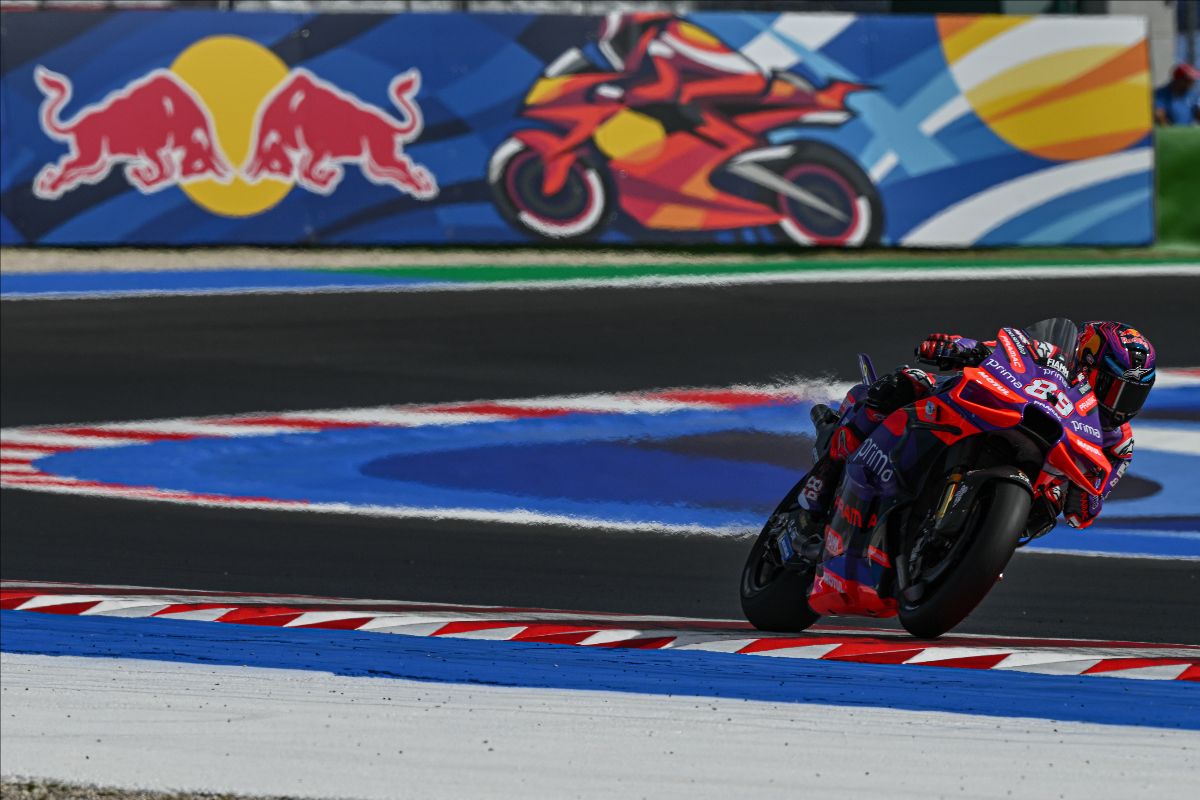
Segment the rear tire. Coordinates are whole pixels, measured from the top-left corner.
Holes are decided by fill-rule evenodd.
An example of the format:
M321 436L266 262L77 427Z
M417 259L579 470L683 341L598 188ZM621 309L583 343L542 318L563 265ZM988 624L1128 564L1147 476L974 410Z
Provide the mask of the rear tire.
M868 174L851 158L834 147L817 142L796 143L793 158L780 173L784 179L817 196L847 216L846 220L838 220L818 210L810 208L781 193L774 200L783 217L779 227L787 237L800 245L830 247L871 247L880 245L884 223L884 213L879 193Z
M797 516L802 512L794 503L794 491L769 519L753 545L743 569L740 590L742 608L747 620L759 630L775 632L801 632L813 624L821 617L809 607L807 599L815 571L815 566L803 572L785 568L778 564L779 557L772 543L780 525L797 524Z
M969 519L962 536L970 537L956 564L951 564L946 576L929 588L919 601L910 602L901 595L899 605L899 621L909 633L920 638L937 638L957 625L976 608L996 583L1016 548L1030 511L1032 499L1028 490L1016 484L1003 481L993 481L979 492L975 501L977 508ZM908 558L907 550L902 557Z

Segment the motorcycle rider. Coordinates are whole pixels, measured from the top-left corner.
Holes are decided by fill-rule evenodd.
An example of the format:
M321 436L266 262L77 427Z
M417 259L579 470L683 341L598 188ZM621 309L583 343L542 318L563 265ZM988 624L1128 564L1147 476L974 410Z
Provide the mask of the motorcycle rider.
M1139 330L1115 321L1091 321L1079 326L1072 384L1095 393L1101 425L1102 449L1112 468L1099 496L1088 494L1062 476L1049 473L1035 487L1035 504L1027 533L1033 537L1048 532L1060 512L1072 528L1088 528L1101 512L1103 501L1121 479L1132 460L1133 436L1130 422L1140 410L1155 381L1156 352L1152 344ZM852 388L836 413L824 405L813 408L813 419L818 431L816 453L824 452L801 486L797 500L815 519L823 519L847 459L889 414L935 392L937 382L925 371L905 366L869 385L860 384ZM997 343L973 340L954 334L937 333L927 336L914 351L920 360L947 370L960 370L966 366L976 366L989 356ZM1039 363L1050 365L1058 356L1057 348L1046 342L1030 341L1031 349Z
M615 68L629 76L621 81L624 88L610 85L603 88L609 97L620 97L630 107L666 104L678 106L687 113L692 105L701 101L711 102L761 96L768 89L769 78L755 63L705 30L670 13L661 12L615 13L607 15L597 46ZM722 140L746 134L716 114L710 113L708 120L715 138ZM697 124L704 121L693 113Z

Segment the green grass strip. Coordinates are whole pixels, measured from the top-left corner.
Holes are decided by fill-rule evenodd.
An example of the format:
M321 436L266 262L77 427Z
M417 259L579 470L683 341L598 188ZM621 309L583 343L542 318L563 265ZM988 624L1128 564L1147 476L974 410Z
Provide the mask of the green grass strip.
M680 264L578 265L538 265L504 266L468 265L459 266L359 268L339 271L388 277L450 282L485 282L597 280L646 277L713 276L752 274L768 274L822 270L839 271L854 271L866 269L938 269L952 271L959 268L1048 267L1089 263L1090 259L1081 256L1030 260L998 260L966 259L962 261L897 259L861 261L800 261ZM1115 263L1158 264L1200 264L1200 259L1192 260L1164 256L1121 259ZM1103 267L1105 262L1098 262L1094 266Z

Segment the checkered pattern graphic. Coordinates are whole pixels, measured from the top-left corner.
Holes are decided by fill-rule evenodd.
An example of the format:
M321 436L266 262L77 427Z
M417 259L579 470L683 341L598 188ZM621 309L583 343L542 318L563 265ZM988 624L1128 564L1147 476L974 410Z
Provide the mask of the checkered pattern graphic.
M1078 640L1027 639L950 635L936 642L918 641L904 635L880 630L847 630L818 626L801 635L765 635L740 622L524 609L285 596L230 595L207 592L174 593L166 590L0 581L0 609L45 614L183 620L214 623L331 630L605 648L705 651L752 656L990 670L1058 675L1077 675L1200 682L1200 646Z

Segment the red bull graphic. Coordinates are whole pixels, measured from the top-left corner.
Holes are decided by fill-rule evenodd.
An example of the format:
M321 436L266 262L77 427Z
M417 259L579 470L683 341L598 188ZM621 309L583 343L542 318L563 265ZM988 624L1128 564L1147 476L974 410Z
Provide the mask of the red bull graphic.
M201 98L169 70L157 69L77 113L69 122L62 122L59 116L72 97L72 83L67 77L38 66L34 79L45 97L40 110L40 125L48 137L69 144L69 152L56 163L44 166L33 182L33 194L42 199L55 199L82 184L95 184L106 178L115 165L123 164L126 178L142 193L150 193L174 185L205 179L229 182L234 170L217 144L213 122Z
M252 186L267 178L280 179L321 195L330 195L344 178L344 164L356 164L371 183L388 186L422 200L435 198L439 190L433 174L404 155L403 147L421 135L424 120L414 97L420 87L420 72L413 69L397 75L389 84L389 95L403 116L403 122L301 67L290 71L281 83L265 97L255 113L248 156L242 168L236 172L221 147L211 113L202 97L174 72L159 68L77 113L69 123L58 118L73 94L71 79L39 66L34 78L46 98L41 107L41 126L46 135L70 145L70 152L54 164L46 165L34 181L34 194L50 201L81 185L104 181L115 165L124 164L126 179L143 194L202 180L231 184L236 173Z
M332 193L344 176L343 164L356 164L368 180L379 185L387 185L421 199L432 199L439 192L434 177L423 167L414 164L402 151L403 146L419 137L424 124L421 113L413 98L420 87L420 72L412 69L393 78L388 93L405 118L402 123L380 108L366 102L301 68L292 70L285 81L271 93L256 114L251 154L243 170L244 177L252 184L267 176L293 180L304 189L326 195Z

